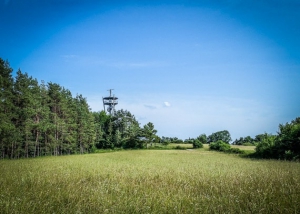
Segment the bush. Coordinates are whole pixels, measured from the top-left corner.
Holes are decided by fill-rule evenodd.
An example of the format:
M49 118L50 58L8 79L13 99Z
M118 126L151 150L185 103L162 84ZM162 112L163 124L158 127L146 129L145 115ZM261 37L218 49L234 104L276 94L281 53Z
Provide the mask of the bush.
M212 150L222 151L227 152L225 151L230 150L230 145L220 140L219 141L211 143L210 142L209 148Z
M272 158L276 159L295 160L300 160L300 117L299 117L289 123L284 124L280 124L279 127L278 135L273 135L265 134L261 136L260 141L257 145L256 149L255 156L261 158Z
M89 152L92 153L96 153L97 149L97 148L93 143L92 147L91 147Z
M227 152L237 154L244 154L245 152L244 151L239 149L240 148L230 148L230 149L225 152Z
M224 151L225 152L230 150L231 149L229 144L228 144L224 142L223 141L220 145L219 149L220 151Z
M178 145L173 149L184 150L186 150L186 148Z
M240 148L230 148L232 147L228 144L220 140L219 141L211 143L209 146L211 150L222 151L222 152L238 154L245 154L245 152L244 151L239 149Z
M166 140L162 140L161 143L161 144L166 146L170 144L170 141Z
M262 158L274 158L277 156L276 153L275 146L275 142L276 136L267 134L264 134L263 139L262 137L261 142L259 142L255 150L256 150L255 155Z
M203 144L197 139L193 140L192 145L193 143L193 148L203 148Z

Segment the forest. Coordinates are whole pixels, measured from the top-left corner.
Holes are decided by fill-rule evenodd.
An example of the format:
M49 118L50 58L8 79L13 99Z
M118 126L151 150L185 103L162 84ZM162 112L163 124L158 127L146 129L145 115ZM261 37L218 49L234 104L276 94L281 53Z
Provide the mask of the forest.
M11 158L34 157L50 155L79 154L93 152L96 148L111 149L116 147L129 148L143 148L146 142L151 142L157 138L153 123L149 123L141 127L133 115L129 112L124 110L118 110L114 116L107 115L104 111L98 112L92 112L85 98L81 95L77 95L73 97L71 92L58 84L41 82L41 84L35 79L27 74L18 70L14 79L12 75L13 70L7 61L0 59L0 86L1 90L0 97L0 116L1 120L0 127L0 158Z
M148 144L159 143L163 144L174 143L192 143L194 148L202 148L207 142L212 150L229 151L239 152L232 150L228 144L232 140L230 134L227 130L215 132L208 136L202 134L195 138L184 141L175 137L158 137L153 123L149 122L142 127L133 115L128 110L119 110L112 117L103 111L97 112L91 111L85 97L80 94L74 97L69 90L55 83L38 82L38 80L18 70L13 78L13 70L8 62L0 58L0 155L0 159L7 158L12 159L45 156L51 155L55 156L59 155L93 153L98 149L133 148L145 148ZM254 139L249 136L232 141L236 145L256 145L256 151L251 157L296 160L300 160L300 117L288 123L279 125L279 130L276 136L266 133L257 135Z

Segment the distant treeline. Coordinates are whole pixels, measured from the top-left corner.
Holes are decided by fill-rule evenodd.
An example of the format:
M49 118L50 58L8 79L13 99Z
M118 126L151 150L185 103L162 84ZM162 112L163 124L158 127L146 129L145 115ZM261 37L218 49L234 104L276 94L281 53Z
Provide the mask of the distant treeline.
M33 157L51 155L78 154L92 152L99 148L107 149L108 148L112 149L116 147L129 148L142 148L148 143L153 143L157 138L153 123L146 124L142 129L133 115L127 111L117 111L113 118L104 112L92 112L85 98L81 95L73 96L69 90L55 83L43 83L39 84L37 80L18 70L14 79L12 76L12 69L7 61L0 58L0 158L12 158Z

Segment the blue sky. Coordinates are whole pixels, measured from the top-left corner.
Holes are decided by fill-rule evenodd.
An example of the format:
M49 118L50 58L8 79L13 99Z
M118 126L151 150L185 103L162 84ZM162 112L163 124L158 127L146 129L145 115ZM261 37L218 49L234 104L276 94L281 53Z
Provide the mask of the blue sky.
M203 133L209 134L226 129L231 133L233 139L249 135L253 137L261 133L276 133L279 125L300 116L300 2L295 0L251 1L243 0L183 1L110 1L48 0L44 1L32 0L0 0L0 57L8 60L16 72L18 68L41 81L55 82L71 90L74 96L79 93L86 97L91 108L95 111L103 110L101 97L108 94L108 89L113 88L115 95L119 97L118 109L126 109L134 114L142 125L150 121L154 123L159 135L182 138L195 137Z

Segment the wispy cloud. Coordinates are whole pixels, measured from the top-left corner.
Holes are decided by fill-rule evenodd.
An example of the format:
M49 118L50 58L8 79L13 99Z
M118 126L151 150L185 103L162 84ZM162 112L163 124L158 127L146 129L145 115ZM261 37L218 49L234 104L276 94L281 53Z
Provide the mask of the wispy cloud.
M4 4L5 2L5 6L6 5L11 1L9 0L5 0Z
M152 110L155 109L156 109L158 108L152 105L144 105L144 107L145 107Z

